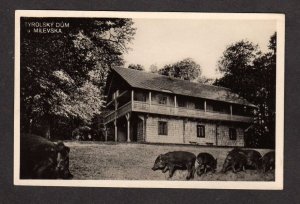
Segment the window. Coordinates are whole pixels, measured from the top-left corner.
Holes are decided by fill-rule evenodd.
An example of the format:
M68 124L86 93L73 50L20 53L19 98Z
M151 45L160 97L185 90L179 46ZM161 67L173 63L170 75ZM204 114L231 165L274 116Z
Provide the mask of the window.
M216 112L221 112L222 108L220 103L218 103L214 102L213 105L213 111Z
M161 121L159 121L158 124L158 134L161 135L168 135L168 126L167 122Z
M182 98L178 98L178 107L186 107L186 101Z
M195 104L195 109L205 110L204 109L204 102L202 101L196 101Z
M147 102L146 101L146 94L145 93L137 92L134 96L134 100L137 101Z
M159 104L167 104L167 97L162 95L160 95L159 98Z
M197 137L199 137L204 138L205 136L205 126L203 125L197 125Z
M236 140L237 136L236 129L232 128L229 128L229 136L230 140Z

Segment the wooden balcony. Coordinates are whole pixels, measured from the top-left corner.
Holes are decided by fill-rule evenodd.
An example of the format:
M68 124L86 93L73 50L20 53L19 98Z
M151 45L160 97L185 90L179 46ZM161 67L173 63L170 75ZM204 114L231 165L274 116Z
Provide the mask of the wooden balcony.
M113 111L109 113L105 116L105 123L111 122L112 121L116 118L118 118L122 116L131 111L132 111L132 108L131 101L127 103L119 108L115 111Z
M229 121L236 122L252 123L253 119L252 117L233 115L214 112L206 112L203 110L191 109L179 107L170 106L155 104L150 104L146 102L135 101L134 100L132 105L131 101L120 107L117 111L113 111L106 116L105 123L111 122L112 121L116 118L120 117L131 111L136 112L148 113L164 115L173 116L177 116L191 118L195 118L211 120Z

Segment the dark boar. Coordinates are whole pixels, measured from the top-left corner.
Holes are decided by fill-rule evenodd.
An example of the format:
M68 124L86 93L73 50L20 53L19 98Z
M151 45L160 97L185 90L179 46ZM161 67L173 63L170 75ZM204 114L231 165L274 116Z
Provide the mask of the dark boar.
M264 172L266 172L270 170L271 169L273 169L274 171L275 167L275 151L272 151L267 153L262 157L261 161L262 159L262 168Z
M245 155L247 159L246 168L250 169L254 169L258 170L260 168L261 164L261 160L262 156L261 155L258 151L254 150L248 150L239 148L235 148L229 153L240 153Z
M172 152L167 152L169 153L159 155L155 161L154 165L152 168L153 171L160 169L164 174L168 169L169 171L169 175L170 179L172 177L175 170L177 168L187 169L188 173L186 179L189 180L189 179L194 177L194 173L195 169L194 165L195 165L196 156L193 153L181 151L176 151Z
M229 169L233 169L232 170L235 174L236 172L245 170L245 167L247 163L247 159L245 155L238 152L230 152L227 156L224 162L222 170L223 173L227 172Z
M200 176L204 173L205 173L209 170L210 170L214 173L216 169L217 165L217 159L214 158L211 154L207 153L199 153L196 159L197 163L198 163L197 172L198 176Z
M21 134L20 163L20 179L56 179L60 178L64 179L68 179L73 177L69 170L69 153L70 149L61 142L57 143L52 142L42 137L36 135L30 134Z

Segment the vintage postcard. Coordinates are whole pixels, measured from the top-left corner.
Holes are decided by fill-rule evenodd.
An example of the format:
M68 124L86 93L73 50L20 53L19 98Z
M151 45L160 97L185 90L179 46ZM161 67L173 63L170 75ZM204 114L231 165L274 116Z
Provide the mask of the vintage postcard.
M72 11L17 10L15 14L15 64L14 185L152 188L198 188L221 189L283 189L284 99L284 34L285 18L283 14L227 13L199 13Z

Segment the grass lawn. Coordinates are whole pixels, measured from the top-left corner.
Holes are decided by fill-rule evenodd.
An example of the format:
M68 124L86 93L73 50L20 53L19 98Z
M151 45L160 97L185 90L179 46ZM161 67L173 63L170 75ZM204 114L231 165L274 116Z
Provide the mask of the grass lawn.
M179 150L193 152L196 156L201 152L206 152L211 153L214 157L218 159L217 172L213 174L210 172L200 177L195 174L194 180L223 180L258 181L274 181L274 171L268 173L264 173L253 170L246 170L246 172L239 172L235 174L230 171L224 174L220 172L227 153L233 148L223 148L181 145L168 145L125 143L115 143L111 142L107 143L101 142L83 142L73 141L64 143L71 148L70 157L70 172L74 175L74 179L84 179L101 180L105 179L128 180L168 180L168 172L163 173L159 170L151 171L155 160L158 155L166 152ZM176 170L171 180L184 180L187 174L187 170ZM263 155L270 150L257 150Z

